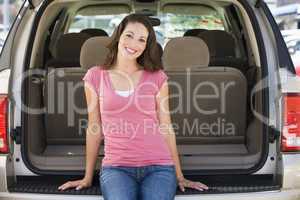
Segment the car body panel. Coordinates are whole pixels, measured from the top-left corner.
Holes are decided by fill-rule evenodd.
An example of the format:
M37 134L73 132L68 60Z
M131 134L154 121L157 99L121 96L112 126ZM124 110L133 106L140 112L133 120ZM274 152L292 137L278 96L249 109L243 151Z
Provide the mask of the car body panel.
M176 195L175 200L200 200L198 199L205 200L225 200L223 199L232 200L254 200L252 199L259 200L296 200L300 198L300 190L283 190L281 191L262 192L246 193L239 193L217 194L210 194L188 195ZM71 200L82 199L82 195L59 195L47 194L13 193L0 193L0 200L5 197L5 200L16 200L14 199L23 200L54 200L58 199ZM84 200L103 200L103 196L91 195L84 195Z
M282 67L279 71L280 75L280 83L282 91L282 93L300 93L300 77L296 76L296 75L291 73L285 69L283 68Z
M283 162L283 188L286 189L300 189L300 155L295 153L286 154L288 153L282 155Z
M8 92L8 87L10 72L11 70L7 68L1 71L0 72L0 94L7 94Z
M8 154L4 155L1 155L0 158L0 178L1 176L0 183L0 193L3 192L7 192L8 185L12 184L14 182L15 178L14 173L14 169L12 159L10 155ZM0 194L0 198L1 200L1 196Z

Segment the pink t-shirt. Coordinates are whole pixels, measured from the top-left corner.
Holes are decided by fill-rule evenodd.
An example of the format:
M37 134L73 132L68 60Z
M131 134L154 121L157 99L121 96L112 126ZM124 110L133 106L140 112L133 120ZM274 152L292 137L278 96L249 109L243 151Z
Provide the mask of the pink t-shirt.
M100 107L100 113L102 125L102 132L104 135L104 157L101 165L126 166L144 166L156 164L165 165L174 164L170 151L159 127L159 121L157 113L156 96L162 85L168 78L162 69L155 72L149 72L143 69L139 82L134 88L134 92L127 97L121 96L117 94L113 87L108 71L98 66L94 66L88 70L83 79L87 82L96 93L99 99Z

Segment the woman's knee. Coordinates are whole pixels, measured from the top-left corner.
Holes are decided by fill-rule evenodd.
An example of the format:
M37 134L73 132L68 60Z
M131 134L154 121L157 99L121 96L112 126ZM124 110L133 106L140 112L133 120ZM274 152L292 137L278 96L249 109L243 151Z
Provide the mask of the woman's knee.
M175 196L177 188L177 184L176 173L175 168L172 166L158 166L154 168L150 174L146 176L141 184L139 196L144 200L173 200Z
M136 180L124 171L114 167L114 168L103 168L100 174L100 188L103 196L105 200L133 200L137 199L137 194L138 186Z

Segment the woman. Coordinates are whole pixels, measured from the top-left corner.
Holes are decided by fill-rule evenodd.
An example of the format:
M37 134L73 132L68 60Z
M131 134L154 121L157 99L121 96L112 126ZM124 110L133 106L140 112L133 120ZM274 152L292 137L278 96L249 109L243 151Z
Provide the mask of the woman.
M132 200L136 199L163 200L174 199L177 186L184 192L186 187L202 190L208 189L207 185L185 179L182 173L176 145L175 133L171 126L171 121L169 112L167 76L162 69L161 56L156 53L159 52L154 31L148 17L136 14L131 14L124 18L112 36L112 40L109 46L110 51L104 65L90 68L84 77L85 83L85 91L88 108L88 124L86 142L86 171L83 180L70 181L60 186L60 190L71 188L80 189L91 186L94 168L100 145L103 138L105 145L105 154L100 173L100 185L104 199L113 199ZM126 125L127 129L122 130Z

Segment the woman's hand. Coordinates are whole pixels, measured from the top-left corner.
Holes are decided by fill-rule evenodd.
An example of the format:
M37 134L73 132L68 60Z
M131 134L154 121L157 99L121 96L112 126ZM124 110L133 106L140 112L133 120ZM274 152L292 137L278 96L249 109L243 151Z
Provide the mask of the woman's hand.
M200 182L196 182L185 179L182 175L181 177L177 178L178 184L181 191L183 192L185 191L185 187L190 188L196 189L201 191L209 189L207 188L209 187L204 184Z
M82 179L73 181L69 181L58 187L58 190L62 190L61 191L71 188L75 188L77 190L81 190L81 189L90 187L92 185L92 181L88 180L84 178Z

